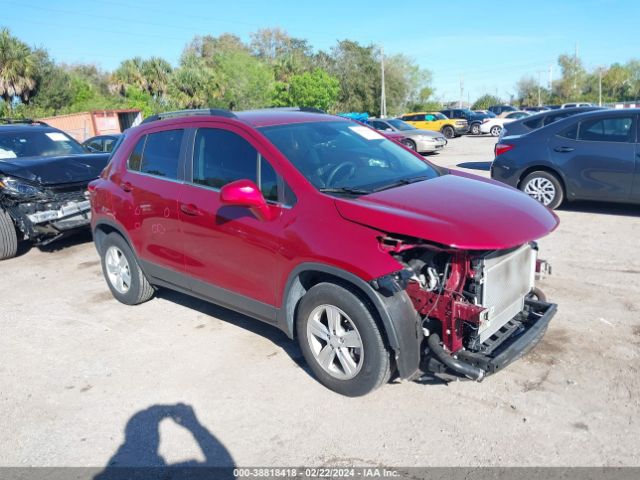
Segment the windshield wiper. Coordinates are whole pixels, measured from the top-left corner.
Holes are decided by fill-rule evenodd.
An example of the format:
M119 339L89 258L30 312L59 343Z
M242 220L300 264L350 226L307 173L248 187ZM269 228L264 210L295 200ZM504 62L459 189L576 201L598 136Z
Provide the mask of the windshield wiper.
M365 195L371 193L371 191L352 187L323 187L318 190L323 193L341 193L355 195Z
M416 176L418 177L407 178L398 180L394 182L378 187L373 190L373 192L377 192L393 188L410 184L430 179L430 176Z

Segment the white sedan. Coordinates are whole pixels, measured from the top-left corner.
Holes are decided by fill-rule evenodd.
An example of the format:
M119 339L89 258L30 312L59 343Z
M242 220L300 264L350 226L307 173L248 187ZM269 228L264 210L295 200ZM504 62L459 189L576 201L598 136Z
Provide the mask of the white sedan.
M530 116L531 113L523 111L517 111L513 112L510 112L503 117L500 117L487 119L481 124L480 129L481 133L485 134L488 133L495 137L499 136L505 123L508 123L524 117Z

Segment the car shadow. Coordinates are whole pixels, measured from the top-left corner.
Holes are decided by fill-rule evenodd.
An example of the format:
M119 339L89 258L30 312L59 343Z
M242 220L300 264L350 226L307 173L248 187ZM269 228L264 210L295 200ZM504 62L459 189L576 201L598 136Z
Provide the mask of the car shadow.
M89 228L66 236L49 244L37 246L32 242L28 240L20 240L18 243L18 249L15 258L28 254L33 248L38 248L40 251L48 253L53 253L64 250L68 248L83 244L88 243L93 241Z
M94 480L107 480L143 478L199 479L212 478L233 478L234 460L222 442L217 439L198 419L192 407L183 403L168 405L154 405L138 412L129 419L125 427L125 437L124 441L109 460L103 470L93 476ZM202 453L205 461L190 460L170 465L159 452L160 442L160 423L165 420L170 420L190 433Z
M566 202L558 209L561 211L576 212L581 213L623 216L640 217L640 205L616 203L583 201L577 201L573 202Z
M210 316L242 328L269 340L275 345L281 349L302 369L313 378L313 376L306 363L299 347L296 341L291 339L282 331L276 327L243 314L197 298L192 296L168 289L162 288L156 292L156 297L167 300L187 308L195 310L205 315Z
M490 171L491 166L492 162L490 161L481 161L477 162L465 162L457 164L456 167L477 170L486 171Z

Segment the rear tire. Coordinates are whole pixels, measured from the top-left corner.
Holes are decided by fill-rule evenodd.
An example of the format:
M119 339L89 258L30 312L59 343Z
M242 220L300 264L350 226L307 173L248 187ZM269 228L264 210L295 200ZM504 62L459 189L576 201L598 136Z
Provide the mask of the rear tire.
M15 257L17 253L18 241L18 237L16 229L11 217L5 210L0 208L0 260L3 260Z
M480 124L476 123L475 123L471 125L470 133L474 135L478 135L481 133L480 130Z
M448 126L443 127L441 131L445 137L445 138L450 139L454 137L455 135L455 131L453 128L453 127L446 125Z
M490 132L490 133L492 136L497 137L501 135L502 129L501 127L496 125L496 126L491 127Z
M135 255L123 237L116 233L111 233L105 237L101 244L100 252L102 268L105 279L114 297L122 303L129 305L136 305L147 301L154 295L154 289L140 268Z
M365 395L388 381L391 374L391 366L390 355L385 346L381 332L369 308L359 297L346 288L332 283L320 283L311 288L301 299L296 316L296 330L300 347L307 363L321 384L338 393L352 397Z
M528 195L541 203L550 209L555 209L561 205L564 199L564 192L563 187L559 179L552 173L545 171L534 171L526 176L520 183L519 189Z

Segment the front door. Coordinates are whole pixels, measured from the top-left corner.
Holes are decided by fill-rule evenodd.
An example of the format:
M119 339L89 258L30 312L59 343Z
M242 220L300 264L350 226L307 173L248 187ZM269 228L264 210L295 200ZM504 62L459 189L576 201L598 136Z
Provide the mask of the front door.
M193 132L193 142L191 182L186 182L179 200L186 268L193 291L222 304L266 320L275 321L276 281L282 268L281 259L285 242L286 224L291 215L290 200L285 199L283 182L271 165L260 153L246 134L229 126L218 128L200 128ZM250 179L258 185L267 201L279 207L279 215L273 220L261 221L247 208L221 204L219 189L227 183L240 179Z

